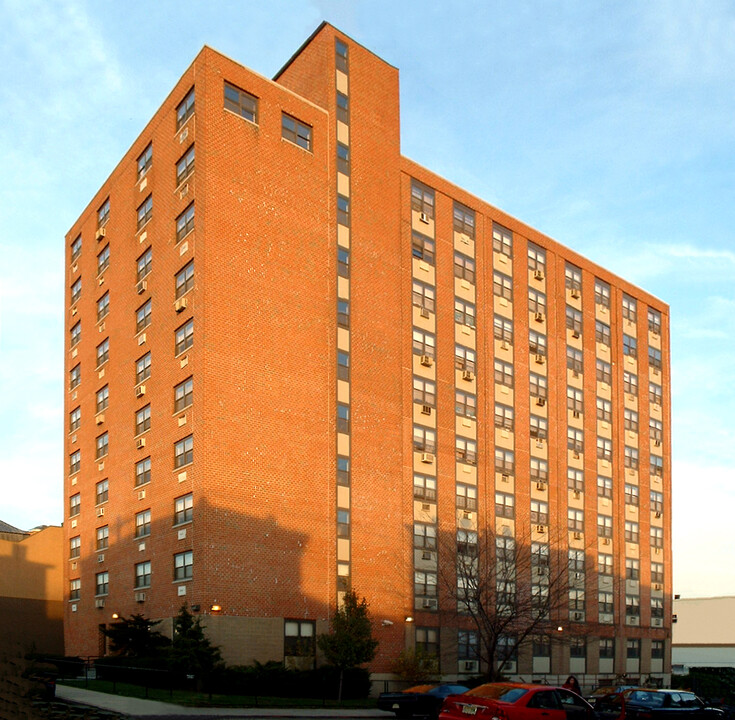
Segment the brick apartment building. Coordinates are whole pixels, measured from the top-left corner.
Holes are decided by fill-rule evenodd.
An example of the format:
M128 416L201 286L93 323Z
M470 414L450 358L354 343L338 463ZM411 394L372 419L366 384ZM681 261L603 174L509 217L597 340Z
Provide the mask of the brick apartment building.
M444 622L457 602L438 576L455 551L440 544L443 536L466 547L486 537L510 538L570 563L569 604L553 619L578 638L551 651L541 643L519 654L509 669L528 678L533 674L662 676L670 671L671 553L668 306L400 154L398 71L325 22L271 81L205 46L66 236L66 530L69 546L66 652L88 656L106 652L99 627L111 622L112 612L170 619L184 602L205 617L208 632L230 662L287 658L312 647L344 589L351 587L370 601L380 647L373 669L383 674L401 650L417 646L439 653L445 677L476 673L471 633Z

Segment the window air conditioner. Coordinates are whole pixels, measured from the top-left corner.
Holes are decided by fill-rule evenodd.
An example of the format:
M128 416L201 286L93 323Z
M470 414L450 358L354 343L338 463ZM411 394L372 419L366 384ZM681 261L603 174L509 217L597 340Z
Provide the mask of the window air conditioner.
M602 542L603 542L604 545L609 545L610 543L610 538L605 537Z
M545 405L546 401L546 399L542 397L537 397L536 402L537 405L541 407L542 407Z
M104 516L105 512L105 508L103 507L98 507L96 511L97 518L98 517Z
M464 370L462 375L463 379L463 380L472 381L474 378L474 373L470 370Z
M187 306L188 302L188 298L183 297L175 301L174 307L176 312L179 313L183 311Z
M98 228L95 234L95 238L98 242L105 238L106 234L106 228L104 227L100 227L102 228Z
M427 318L427 320L430 316L430 313L428 309L423 307L420 310L420 316L423 318Z
M145 602L146 598L146 593L142 592L136 592L135 595L135 601L139 603L141 603Z
M427 463L429 464L434 462L434 455L431 453L425 452L421 454L421 462L423 463Z
M580 612L575 612L573 618L574 616L574 620L582 620L583 618L583 614Z
M544 356L540 354L536 354L535 357L535 362L538 364L544 364L545 360Z
M581 295L579 290L577 288L573 288L571 291L571 297L577 299L579 299Z
M146 291L147 287L147 281L143 280L141 280L141 281L137 283L136 288L137 294L142 294Z
M421 212L419 216L420 221L423 223L427 224L429 223L429 219L428 215L424 212Z
M544 278L544 274L543 270L537 269L533 272L534 279L539 280L543 280Z
M542 312L536 312L534 316L534 319L538 322L543 322L544 320L544 316Z
M425 415L431 415L431 406L427 405L422 405L421 413Z
M542 534L545 532L545 526L543 525L537 525L536 528L536 532Z
M572 333L572 337L576 339L580 338L580 334L579 330L575 329L574 329Z
M470 673L477 673L479 668L478 667L478 661L463 661L462 665L463 669L463 672Z
M431 356L427 355L422 355L420 359L421 366L422 365L428 367L432 366L433 362L433 358Z
M145 385L140 385L136 387L135 392L136 397L140 398L144 396L146 392L146 388Z
M546 490L546 486L545 483L541 482L537 482L536 485L537 490L541 491L545 491Z
M95 607L98 608L104 608L105 606L105 599L103 598L99 598L95 599Z
M502 341L500 345L500 348L503 350L508 350L509 348L509 346L507 342L506 341Z
M104 413L101 413L96 416L95 421L97 425L99 425L103 424L105 420L105 416Z
M137 449L141 449L145 447L146 443L146 439L144 438L138 438L136 441L136 447Z
M574 539L578 539L576 540L582 539L582 533L578 531L575 531L573 535Z

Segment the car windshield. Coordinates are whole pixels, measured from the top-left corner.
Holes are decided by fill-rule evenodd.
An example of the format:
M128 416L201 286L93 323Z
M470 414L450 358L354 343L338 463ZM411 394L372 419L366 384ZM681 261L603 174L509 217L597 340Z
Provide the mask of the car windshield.
M513 703L529 691L525 688L500 684L491 684L493 683L479 686L465 693L468 695L488 698L505 702Z
M406 689L401 692L405 693L425 693L437 687L433 685L417 685L419 686L414 686Z
M662 707L664 703L664 695L656 692L636 691L632 691L628 697L628 701L645 705L649 707Z

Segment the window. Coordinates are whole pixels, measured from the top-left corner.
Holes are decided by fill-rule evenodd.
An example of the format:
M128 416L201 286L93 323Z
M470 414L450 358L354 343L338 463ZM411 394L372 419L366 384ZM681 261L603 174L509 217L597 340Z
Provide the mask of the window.
M193 345L193 326L194 322L192 318L175 331L175 354L177 356L185 351Z
M598 397L596 398L597 414L597 419L604 422L611 422L612 418L612 408L611 401Z
M598 279L595 279L595 303L604 307L609 308L610 306L610 286L606 283Z
M586 658L587 653L587 649L586 638L582 637L582 638L576 637L578 638L570 638L570 657L581 658Z
M630 580L637 581L640 579L640 563L638 559L630 558L626 558L625 562L626 570L626 580Z
M584 611L585 607L585 592L583 589L573 588L569 590L569 608L571 612L579 613ZM573 616L573 619L580 619L576 616Z
M70 378L69 385L71 391L78 387L81 381L81 368L80 363L70 370Z
M624 428L632 432L637 433L639 429L638 414L637 412L631 409L626 408L624 411Z
M350 176L350 154L348 146L338 142L337 145L337 167L338 171L346 175Z
M454 277L465 280L471 283L475 282L475 261L461 253L455 252L454 257Z
M147 327L151 322L152 302L151 298L136 310L136 334Z
M528 308L530 313L540 313L545 316L546 310L546 295L543 293L529 288L528 295Z
M411 204L412 210L423 213L429 218L434 218L434 191L427 187L422 185L414 180L412 183L412 189Z
M583 471L577 468L567 467L567 473L568 489L579 494L584 491L584 478Z
M549 521L548 503L536 500L531 500L530 521L533 524L547 525Z
M101 344L97 346L96 352L97 364L97 368L101 367L105 363L109 360L109 340L107 337Z
M350 320L350 306L348 301L344 300L338 300L337 309L337 323L339 327L349 328Z
M137 178L139 182L148 171L152 165L152 145L150 142L138 158L137 163Z
M573 374L576 376L583 372L583 352L571 346L567 346L566 350L567 366L568 369L572 370Z
M514 369L512 364L496 359L494 362L494 378L496 383L502 385L509 387L513 387L513 375Z
M344 403L337 403L337 431L340 433L350 433L350 406Z
M652 640L651 645L651 659L664 659L664 641L660 640ZM652 617L653 615L653 606L652 608ZM661 617L663 616L663 612L660 616ZM663 609L661 607L661 612Z
M81 551L81 536L76 536L71 538L70 539L70 559L74 559L80 557Z
M70 301L72 305L76 303L79 299L81 295L82 283L79 277L72 285L70 290L71 296Z
M622 300L622 317L626 320L633 323L637 323L637 303L635 299L629 296L624 294Z
M577 455L582 454L584 446L583 437L583 431L579 429L571 427L568 427L567 432L567 448Z
M607 658L611 659L614 658L614 650L615 642L614 638L600 638L599 643L599 658ZM612 609L609 611L612 612Z
M499 614L507 615L511 613L516 601L516 584L515 580L505 580L501 579L496 581L496 607ZM498 643L498 657L499 659L501 650Z
M151 531L151 509L147 509L136 514L135 519L135 538L142 538L150 535Z
M504 537L496 536L496 559L499 563L503 563L508 570L515 563L515 540L510 537ZM540 547L539 554L537 558L539 561L539 565L544 565L548 566L548 546L544 546L534 543ZM546 551L546 563L543 562L544 557L543 548L545 547Z
M136 385L141 383L151 376L151 352L147 353L136 361Z
M435 312L435 288L415 280L413 281L412 298L412 304L429 312Z
M106 570L105 572L97 573L95 577L96 579L95 584L96 588L95 593L98 596L103 596L108 594L109 590L109 574Z
M339 380L349 381L349 372L350 356L348 352L338 351L337 356L337 376Z
M648 325L649 331L657 335L661 335L661 314L657 311L649 307L648 312Z
M413 479L413 484L414 498L425 500L434 501L436 500L436 478L419 474L414 474Z
M651 582L656 583L664 583L664 568L663 564L659 563L651 563Z
M414 571L414 592L416 598L433 597L437 596L437 574L434 572Z
M431 358L435 358L435 335L414 328L412 334L412 347L414 355L425 356Z
M495 448L495 471L501 474L508 475L513 474L514 470L514 455L513 451L507 450L500 448Z
M146 406L137 411L135 417L135 435L139 435L144 432L150 429L151 423L151 409L150 405L146 405Z
M657 527L650 527L650 540L652 548L663 548L663 528Z
M416 522L414 525L414 547L418 549L436 549L437 543L436 526L429 524Z
M348 510L340 509L337 512L337 537L348 538L350 537L350 514Z
M349 251L343 248L338 248L337 265L338 275L342 277L349 278L350 274L350 255Z
M494 334L494 338L502 342L511 343L513 342L513 325L512 321L498 315L495 315L493 324Z
M475 213L467 208L455 202L453 213L453 228L455 232L461 233L466 235L471 239L475 239Z
M510 431L514 431L514 411L513 407L504 405L496 402L494 413L494 423L495 427L502 428Z
M565 271L565 287L571 291L574 297L576 291L578 297L581 292L582 286L582 277L580 269L570 264L566 264Z
M546 261L546 255L545 250L529 242L527 251L528 261L528 268L535 271L539 269L542 273L545 269Z
M649 382L649 402L656 405L662 405L662 386L653 382Z
M584 550L574 550L570 548L567 554L567 564L570 570L574 572L583 573L584 571Z
M637 375L627 371L623 371L623 388L624 392L633 395L638 395L638 380Z
M663 458L656 455L652 454L650 456L649 469L650 475L658 477L663 477Z
M70 412L70 419L69 432L73 432L79 428L81 420L81 410L79 406Z
M457 461L473 465L477 463L477 444L475 441L460 437L455 437L455 457Z
M100 505L107 502L109 498L109 481L106 479L96 483L95 498L95 505Z
M194 113L195 105L195 95L194 88L192 88L177 108L177 115L176 130L180 129Z
M106 292L97 302L97 320L98 322L108 315L109 311L109 292Z
M613 556L609 554L604 554L602 553L598 555L598 574L603 575L613 575Z
M493 222L493 250L509 257L512 257L512 232L509 230Z
M179 553L174 555L174 580L177 581L190 580L193 576L193 551L186 551L188 552Z
M187 177L193 173L195 166L195 147L192 145L177 163L176 166L176 185L179 186Z
M568 386L567 389L567 406L568 410L571 410L575 417L581 415L583 411L583 390Z
M194 230L195 208L194 202L192 203L177 217L176 224L176 243L180 242L185 237Z
M530 479L534 482L546 482L548 479L548 464L546 460L531 457L530 462Z
M477 532L464 530L457 530L457 555L464 559L477 557L478 549L477 545L478 541L478 537Z
M110 213L110 202L108 197L97 211L97 224L98 228L104 226L108 222Z
M456 507L461 510L476 511L478 508L477 493L477 487L461 483L457 483L456 488L455 497Z
M337 478L338 484L345 486L350 486L350 462L348 457L342 456L337 456Z
M348 72L348 48L346 44L339 40L335 40L336 67L346 73Z
M599 591L598 595L599 615L607 614L612 615L614 611L614 597L612 592ZM600 657L612 657L612 654L608 655L603 655L603 647L605 647L605 652L608 652L607 646L602 644L604 643L610 642L612 646L612 642L605 639L600 639ZM612 647L610 649L610 653L612 653Z
M597 436L597 458L608 461L612 461L612 441L613 440Z
M151 480L151 458L147 457L137 462L135 466L135 486L137 487L149 483Z
M545 357L547 352L546 341L546 336L533 330L529 330L529 352L533 355Z
M584 512L578 509L570 508L568 510L568 528L570 531L581 532L584 530Z
M286 140L295 144L309 151L312 149L312 127L284 113L282 113L282 137Z
M136 281L139 282L147 276L151 272L152 262L152 248L149 247L137 260L137 270Z
M81 450L77 450L70 454L69 459L69 474L72 475L76 473L80 470L81 458Z
M257 124L258 120L258 99L252 95L244 91L229 83L224 82L224 108L252 122Z
M539 416L531 415L529 417L529 431L530 437L535 438L538 440L544 440L548 438L548 423L547 419Z
M637 522L629 521L625 521L625 531L624 533L626 542L637 543L639 542L639 526Z
M434 257L435 245L434 240L414 231L412 234L412 256L429 264L434 264Z
M573 335L575 338L580 336L582 332L582 313L570 306L566 306L566 327L571 330Z
M637 470L639 466L639 456L638 449L630 446L624 446L624 461L625 467L632 469Z
M108 454L109 450L109 434L106 432L96 438L96 459L98 460L104 457Z
M425 656L438 657L439 651L439 630L435 628L416 627L415 636L415 645L416 651L421 653Z
M191 493L175 499L174 508L174 525L179 525L185 523L191 522L193 518L193 495Z
M81 321L79 321L71 328L70 333L70 347L72 348L76 346L80 342L81 338Z
M510 518L514 518L515 514L515 499L513 495L496 491L495 496L495 512L496 516Z
M597 342L608 347L611 345L610 326L598 320L597 320L595 324L595 338Z
M314 657L316 653L316 645L315 641L316 631L315 621L286 620L284 623L284 656L295 657Z
M454 308L454 319L457 324L466 326L471 328L475 328L475 306L472 304L459 299L455 297Z
M479 645L477 632L465 630L458 630L457 652L459 661L471 661L478 659L478 649Z
M640 600L639 596L635 595L626 594L625 600L626 604L626 616L631 617L635 617L640 615Z
M95 547L97 551L99 551L107 549L109 545L109 526L105 525L96 529L96 540Z
M654 368L660 371L662 368L662 355L660 350L649 346L648 353L649 361L649 365Z
M337 120L349 125L349 99L347 95L338 91L336 95L336 106Z
M473 419L476 418L476 410L477 400L475 395L458 390L455 390L455 412L457 415Z
M612 517L610 516L599 514L597 520L597 531L598 537L603 538L608 538L608 539L612 537Z
M152 208L153 204L152 195L149 195L137 209L137 229L139 230L152 218Z
M635 485L627 483L624 485L625 503L630 505L637 506L639 505L639 488Z
M193 404L193 378L189 377L174 388L174 412L179 412Z
M146 561L141 563L137 563L135 566L135 589L150 587L151 577L151 561Z
M547 543L532 542L531 547L531 564L533 568L548 568L550 563L549 556L550 547Z
M623 333L623 354L634 358L637 357L637 342L635 337Z
M174 467L177 468L193 463L193 436L191 435L175 443L174 450L175 455L174 460Z
M608 477L602 476L598 476L597 481L598 492L598 496L602 497L611 498L612 496L612 479Z
M495 271L493 274L493 295L504 298L508 300L512 300L512 291L513 287L512 282L512 278L506 274Z
M426 452L433 453L436 449L436 431L416 425L413 429L413 444L415 452Z
M608 385L612 385L611 367L610 363L597 359L596 362L596 375L597 381Z
M529 373L529 392L532 397L545 400L547 397L547 382L545 377L533 373Z
M80 234L71 244L71 262L73 263L80 257L82 248L82 239Z
M455 368L459 370L466 370L472 372L476 372L476 355L474 350L460 345L455 345Z

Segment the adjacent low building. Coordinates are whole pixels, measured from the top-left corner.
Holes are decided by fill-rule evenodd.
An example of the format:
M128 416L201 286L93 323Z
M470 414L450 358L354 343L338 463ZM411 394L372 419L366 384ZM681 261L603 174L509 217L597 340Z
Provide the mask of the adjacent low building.
M691 667L735 667L735 626L732 621L735 616L735 597L712 597L708 598L676 598L673 603L674 616L677 621L673 624L672 649L672 671L685 675Z

